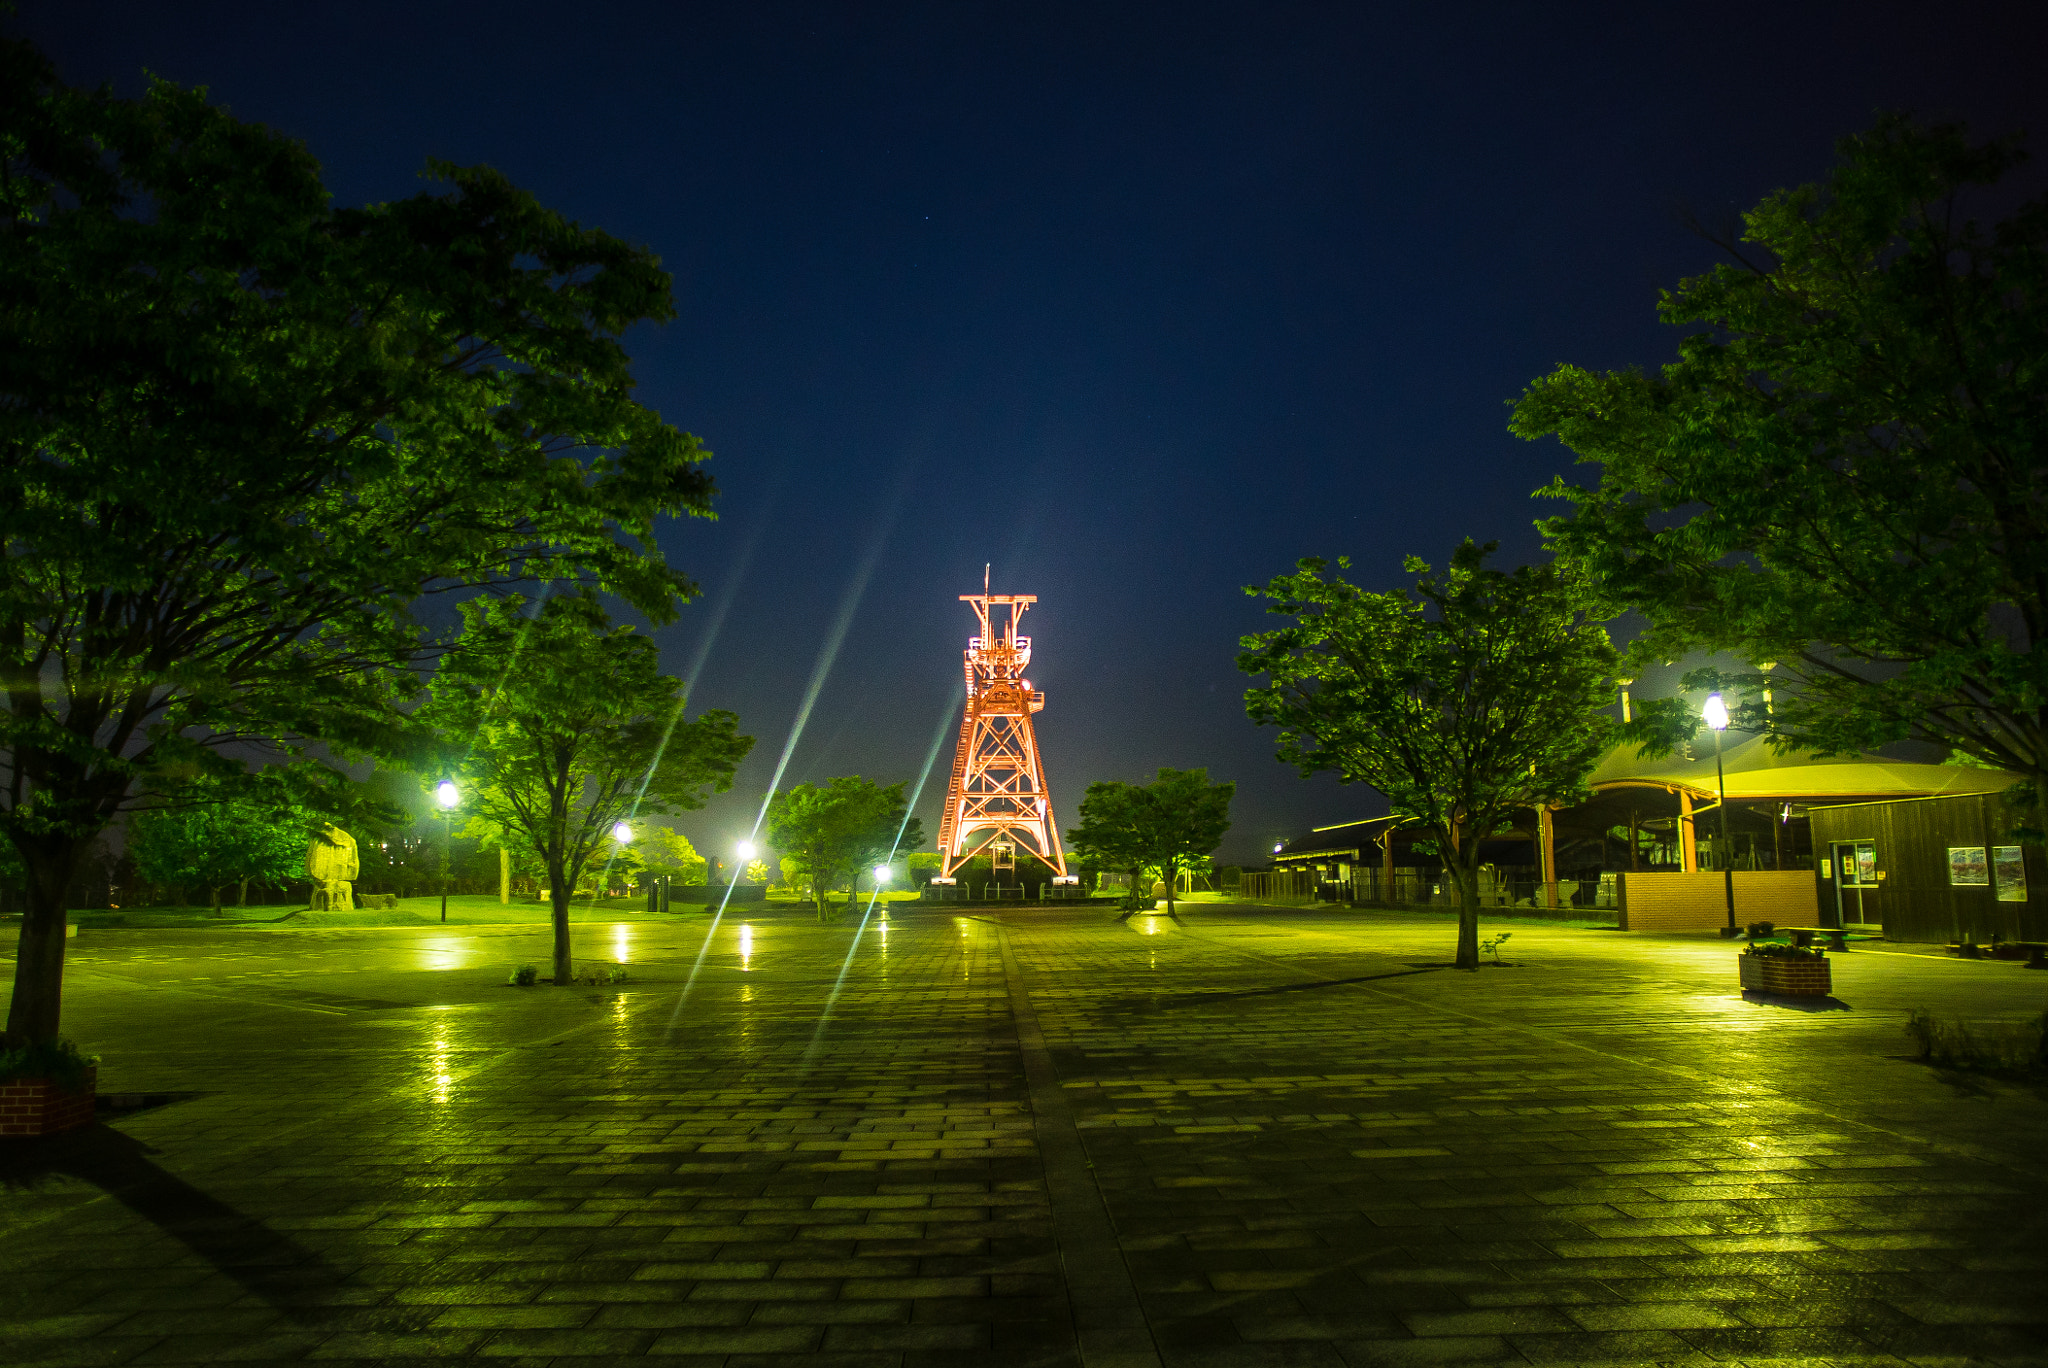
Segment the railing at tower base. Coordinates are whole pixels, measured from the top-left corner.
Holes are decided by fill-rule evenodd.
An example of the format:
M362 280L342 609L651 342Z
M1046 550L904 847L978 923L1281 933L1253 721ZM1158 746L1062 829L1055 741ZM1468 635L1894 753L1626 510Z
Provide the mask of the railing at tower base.
M930 882L920 890L920 901L928 903L963 903L982 904L1087 901L1090 893L1078 885L1057 883L1049 880L1035 885L985 883L979 884Z

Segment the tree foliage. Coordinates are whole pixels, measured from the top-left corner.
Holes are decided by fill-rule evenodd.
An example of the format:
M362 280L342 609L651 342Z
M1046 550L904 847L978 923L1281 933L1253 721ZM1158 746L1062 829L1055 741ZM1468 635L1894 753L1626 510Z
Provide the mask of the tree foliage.
M654 878L666 877L681 885L701 885L706 882L708 863L697 851L686 835L667 826L653 825L645 829L636 840L641 862L646 872Z
M1347 583L1321 559L1304 559L1296 572L1246 592L1269 599L1267 611L1296 619L1292 626L1243 638L1238 667L1268 681L1245 695L1251 720L1279 727L1279 757L1307 775L1325 771L1384 793L1395 813L1418 822L1438 845L1461 896L1457 964L1477 965L1477 873L1480 841L1511 825L1516 811L1584 798L1583 782L1606 742L1614 651L1571 576L1553 566L1492 570L1484 562L1495 547L1465 541L1441 578L1417 557L1404 562L1416 579L1411 589L1372 593Z
M489 169L431 164L432 189L392 204L335 209L305 147L161 81L137 100L65 88L32 47L0 41L0 410L0 829L27 865L29 892L8 1031L45 1039L59 1028L64 887L83 848L124 808L170 794L199 774L232 784L243 769L218 751L269 745L291 754L313 737L330 756L396 745L411 666L434 643L411 611L420 594L539 577L593 581L660 620L692 589L652 548L658 517L709 511L699 445L634 400L622 334L637 322L671 317L670 280L651 253L563 219Z
M855 899L861 874L870 866L925 843L920 819L907 815L903 781L885 787L859 776L840 776L821 786L801 784L772 796L767 811L769 843L782 854L782 870L799 876L816 901L820 920L826 916L826 890L845 886L850 907Z
M1543 524L1552 547L1651 624L1631 649L1641 661L1666 661L1700 650L1731 652L1753 669L1688 678L1744 697L1734 723L1813 753L1845 752L1916 737L2025 774L2048 795L2048 277L2048 199L2036 198L1990 229L1967 216L1967 196L2003 180L2022 160L2012 141L1972 146L1961 129L1890 118L1840 146L1842 162L1825 181L1773 194L1745 216L1739 240L1722 243L1734 260L1661 294L1661 317L1689 332L1660 374L1594 373L1566 365L1531 386L1516 406L1513 429L1526 438L1554 435L1600 472L1595 488L1557 483L1544 492L1572 500L1572 514ZM1648 710L1645 731L1676 721L1689 733L1691 707L1675 701Z
M1129 872L1132 882L1128 911L1153 902L1140 890L1141 879L1155 871L1166 886L1169 914L1173 913L1180 872L1204 866L1230 827L1229 810L1235 783L1208 783L1206 769L1179 770L1162 767L1150 784L1136 785L1115 780L1090 784L1079 807L1080 824L1066 833L1070 849L1083 860Z
M656 816L700 807L706 790L725 791L754 740L738 734L736 716L718 709L685 721L681 681L660 674L655 645L629 628L612 626L593 596L558 593L529 614L520 596L474 600L463 605L465 629L457 648L440 663L422 718L441 732L463 776L464 807L527 847L547 872L554 932L554 982L565 985L574 979L567 906L586 872L604 877L592 861L611 846L614 824L633 815Z
M312 815L302 810L227 796L216 788L214 800L207 802L204 791L188 792L185 802L146 809L133 815L128 824L126 848L140 874L152 882L205 892L218 915L226 887L249 882L282 883L304 877L310 835L317 825Z

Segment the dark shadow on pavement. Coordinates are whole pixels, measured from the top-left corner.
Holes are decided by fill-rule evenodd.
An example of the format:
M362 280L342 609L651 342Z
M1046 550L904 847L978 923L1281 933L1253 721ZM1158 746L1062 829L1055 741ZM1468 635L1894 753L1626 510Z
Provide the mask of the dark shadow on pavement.
M291 1303L309 1291L341 1285L346 1276L317 1253L158 1166L150 1156L158 1152L140 1141L101 1123L58 1135L10 1140L0 1144L0 1190L33 1190L58 1177L88 1182L177 1240L253 1294L298 1320L319 1315L318 1308L305 1307L305 1318Z
M1450 963L1421 965L1384 973L1335 979L1322 979L1249 990L1187 994L1155 999L1157 1006L1166 1007L1197 1005L1356 984L1417 975L1453 968Z
M1742 1000L1758 1005L1767 1005L1789 1010L1808 1012L1845 1011L1853 1010L1850 1005L1832 996L1788 996L1774 995L1751 989L1741 992Z

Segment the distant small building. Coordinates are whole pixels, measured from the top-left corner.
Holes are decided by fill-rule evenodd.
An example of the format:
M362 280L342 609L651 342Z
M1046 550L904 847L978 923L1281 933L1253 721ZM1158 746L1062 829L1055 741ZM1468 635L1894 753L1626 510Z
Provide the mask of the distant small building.
M1614 909L1628 929L1665 930L1712 927L1725 923L1725 894L1717 871L1725 862L1737 871L1737 917L1837 925L1837 889L1822 872L1840 869L1836 844L1874 843L1883 859L1911 860L1913 888L1931 891L1949 846L1986 849L2011 845L1944 826L1942 841L1907 835L1934 820L1929 816L1881 816L1868 809L1949 802L1954 813L1988 811L2020 776L1975 766L1918 763L1869 754L1822 759L1773 753L1764 737L1748 737L1728 744L1721 759L1727 797L1727 851L1722 846L1721 782L1710 741L1678 756L1644 758L1626 743L1610 750L1587 778L1591 797L1568 808L1520 814L1514 828L1488 838L1481 847L1481 904ZM1261 896L1400 903L1441 901L1442 861L1417 825L1385 817L1319 827L1285 843L1273 855L1276 873L1258 885ZM1965 913L1981 900L1974 890L1914 902L1910 913L1902 896L1888 900L1874 884L1850 885L1851 925L1879 926L1893 939L1946 939L1973 929ZM1995 926L2008 939L2048 938L2048 925L2009 916ZM1864 811L1848 827L1832 816L1825 831L1813 824L1822 812ZM1815 902L1808 902L1807 871L1821 882ZM1631 901L1623 887L1633 872L1639 896ZM1989 940L1995 923L1986 919L1977 939ZM2048 871L2041 871L2029 888L2044 887Z
M2024 844L2011 834L2018 820L1999 793L1978 793L1810 807L1821 924L1879 931L1890 941L1936 942L2048 941L2048 864L2040 847ZM1997 771L1977 771L2009 780L2017 778Z

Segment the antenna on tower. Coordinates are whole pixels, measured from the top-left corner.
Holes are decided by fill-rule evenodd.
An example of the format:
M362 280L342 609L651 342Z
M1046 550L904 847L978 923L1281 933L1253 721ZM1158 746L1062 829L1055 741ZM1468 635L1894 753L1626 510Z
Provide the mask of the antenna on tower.
M989 593L991 563L985 563L984 582L984 596Z

